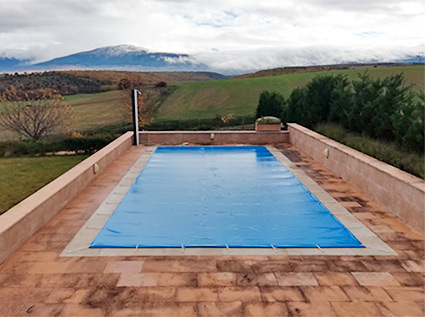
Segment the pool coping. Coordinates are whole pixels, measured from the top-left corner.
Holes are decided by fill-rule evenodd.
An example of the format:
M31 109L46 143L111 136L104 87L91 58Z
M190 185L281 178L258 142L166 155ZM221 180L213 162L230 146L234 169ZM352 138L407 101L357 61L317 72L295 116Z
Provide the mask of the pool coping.
M245 248L129 248L98 248L90 249L89 246L107 221L121 200L125 195L155 151L158 146L148 146L146 150L111 192L62 252L60 257L87 256L188 256L239 255L286 255L351 256L385 256L398 255L389 246L355 217L344 207L286 157L286 156L273 146L265 145L271 154L284 166L318 199L322 202L325 207L366 247L362 248Z

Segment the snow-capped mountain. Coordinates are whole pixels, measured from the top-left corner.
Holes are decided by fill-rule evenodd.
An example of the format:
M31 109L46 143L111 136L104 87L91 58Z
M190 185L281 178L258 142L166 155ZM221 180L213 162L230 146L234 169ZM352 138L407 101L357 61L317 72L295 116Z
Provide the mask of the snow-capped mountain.
M160 52L153 52L141 47L129 45L120 45L118 46L111 46L99 48L89 51L81 52L62 57L57 58L44 62L32 65L33 68L52 69L73 69L77 68L102 69L118 69L141 70L161 70L165 71L188 70L205 70L206 66L196 62L194 58L186 54L180 54Z
M424 63L423 53L416 54L423 51L422 46L402 52L378 53L373 50L361 52L323 48L295 49L278 49L274 50L266 49L250 51L234 51L226 52L214 51L199 53L195 56L193 55L152 51L139 46L127 45L103 47L56 58L40 63L32 63L28 60L22 60L10 56L6 57L0 53L0 72L60 70L85 69L94 70L154 71L213 71L228 75L242 74L270 68L294 66L303 66L341 64L372 63Z

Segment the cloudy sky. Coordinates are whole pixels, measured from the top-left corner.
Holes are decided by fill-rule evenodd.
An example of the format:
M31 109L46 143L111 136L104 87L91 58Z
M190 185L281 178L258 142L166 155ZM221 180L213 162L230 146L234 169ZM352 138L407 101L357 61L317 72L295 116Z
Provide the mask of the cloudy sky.
M419 54L425 51L424 25L425 17L425 1L420 0L257 0L42 0L0 0L0 56L30 58L38 62L65 55L104 46L124 44L138 45L152 50L192 54L217 69L226 68L254 69L268 67L325 63L376 58L383 60L401 57L405 54Z

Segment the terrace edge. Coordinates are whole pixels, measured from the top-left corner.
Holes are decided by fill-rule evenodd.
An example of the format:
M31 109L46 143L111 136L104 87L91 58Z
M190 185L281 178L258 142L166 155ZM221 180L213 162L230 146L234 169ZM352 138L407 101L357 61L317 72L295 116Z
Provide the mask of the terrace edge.
M230 130L228 131L142 131L139 133L140 137L140 143L146 145L178 145L186 142L194 144L211 145L221 145L242 144L263 145L267 144L288 143L289 141L289 131L238 131Z
M75 166L39 190L16 205L0 216L0 264L6 259L37 231L51 219L82 191L113 161L132 146L132 138L133 132L127 132L97 152ZM99 165L95 172L94 164Z
M295 123L288 123L289 142L345 181L351 184L380 204L414 229L422 234L425 234L425 182L421 179L399 169L360 152Z

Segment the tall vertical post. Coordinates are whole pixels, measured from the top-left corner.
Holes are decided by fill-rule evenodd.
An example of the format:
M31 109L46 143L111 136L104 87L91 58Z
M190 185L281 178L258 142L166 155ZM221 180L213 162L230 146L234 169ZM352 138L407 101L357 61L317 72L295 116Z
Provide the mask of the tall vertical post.
M138 109L138 100L137 102L138 93L140 93L137 89L133 89L132 92L132 105L133 125L133 133L134 131L133 140L133 145L139 145L139 128Z

